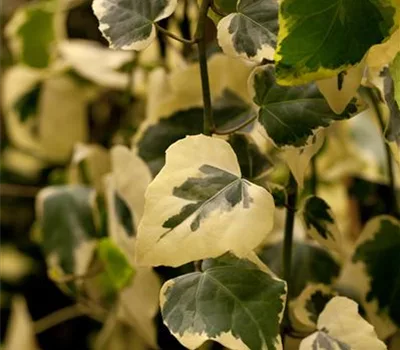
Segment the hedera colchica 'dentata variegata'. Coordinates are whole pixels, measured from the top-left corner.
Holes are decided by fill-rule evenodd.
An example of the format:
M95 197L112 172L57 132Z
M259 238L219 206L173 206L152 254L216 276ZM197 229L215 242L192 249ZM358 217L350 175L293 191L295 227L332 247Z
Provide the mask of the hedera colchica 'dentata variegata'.
M380 350L400 326L398 285L400 264L398 257L400 226L397 200L400 120L399 79L400 48L396 46L400 20L399 0L93 0L93 12L112 51L84 40L72 41L61 29L65 9L54 0L43 0L20 9L5 31L18 64L5 81L5 123L17 148L17 160L38 157L43 164L61 167L58 157L46 157L51 133L44 128L41 113L57 115L57 104L49 98L49 86L62 94L55 81L80 90L82 110L95 101L114 88L123 111L110 109L113 118L124 114L124 120L110 119L110 135L98 139L85 128L96 119L80 115L80 145L64 147L65 154L72 155L63 185L49 186L40 191L36 201L38 236L52 279L70 293L82 293L92 307L87 313L106 322L98 338L111 348L118 332L120 345L138 344L139 349L168 348L169 344L157 343L156 312L160 312L165 326L185 348L195 349L212 340L229 349L286 350L288 337L300 338L298 349ZM342 150L329 142L334 137L345 140L352 156L357 154L352 138L358 121L376 117L382 137L383 161L372 163L370 154L353 163L364 165L350 173L342 170L353 161L348 157L333 170L326 166L327 158L337 159ZM389 210L376 209L380 216L370 217L351 203L345 211L336 204L344 196L351 176L364 174L390 190ZM34 171L39 165L14 161L19 170ZM241 87L232 83L240 65ZM34 136L38 143L24 141L24 135ZM37 28L37 41L32 40L31 28ZM231 67L221 57L238 63ZM385 53L379 60L376 55L377 49ZM53 147L59 144L54 133ZM15 80L19 88L10 88ZM40 144L45 133L47 143Z

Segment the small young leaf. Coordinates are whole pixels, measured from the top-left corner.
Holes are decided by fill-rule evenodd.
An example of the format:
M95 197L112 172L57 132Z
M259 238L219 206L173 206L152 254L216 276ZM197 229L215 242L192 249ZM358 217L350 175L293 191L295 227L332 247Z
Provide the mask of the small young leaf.
M364 56L371 46L383 42L391 33L395 25L394 17L396 13L396 5L391 1L366 0L361 2L357 0L335 1L325 0L321 1L305 0L282 0L280 4L280 30L278 36L278 47L276 57L278 82L288 84L301 84L312 80L326 78L336 75L361 61Z
M105 269L105 272L114 289L119 290L128 285L134 276L135 271L129 263L125 256L118 247L114 244L110 238L104 238L99 241L97 248L97 252L99 257L102 262Z
M177 0L148 0L144 1L140 0L94 0L93 5L93 10L100 23L99 28L105 37L109 42L111 48L126 50L143 50L149 46L156 36L156 29L154 23L170 16L174 11L177 5Z
M315 196L311 196L306 199L303 206L302 214L306 229L308 234L323 246L342 255L343 251L341 234L339 230L333 213L329 205L322 199Z
M274 69L272 65L268 65L255 69L250 79L253 90L253 101L260 107L259 112L259 121L263 126L268 135L278 147L287 146L304 146L308 138L313 135L316 129L329 126L333 121L338 120L346 119L358 111L355 103L349 104L343 113L339 115L335 114L330 108L328 104L314 83L306 85L290 87L281 86L276 83L275 78Z
M230 14L219 21L218 26L218 41L225 54L235 56L240 56L261 62L264 59L272 60L275 51L278 29L278 4L277 0L239 0L237 6L237 12Z
M387 349L386 345L378 338L373 327L358 314L358 305L353 301L345 297L334 297L327 305L320 315L317 324L318 331L310 335L301 342L299 350L304 350L323 349L327 350L331 349L350 350L367 350L365 349L383 350Z
M149 186L146 195L145 211L138 230L137 261L141 264L178 266L191 261L218 256L230 250L241 256L255 248L272 228L274 207L273 198L266 190L242 179L236 156L228 143L222 140L201 135L187 137L175 143L167 150L166 165Z
M245 259L241 260L231 255L227 254L219 258L204 261L202 267L203 272L195 272L178 277L165 283L160 293L161 309L164 322L175 337L186 347L190 349L198 348L204 342L209 339L214 340L229 348L259 350L263 349L276 350L281 350L282 346L279 331L279 325L282 319L286 294L286 286L285 282L262 270L254 263Z

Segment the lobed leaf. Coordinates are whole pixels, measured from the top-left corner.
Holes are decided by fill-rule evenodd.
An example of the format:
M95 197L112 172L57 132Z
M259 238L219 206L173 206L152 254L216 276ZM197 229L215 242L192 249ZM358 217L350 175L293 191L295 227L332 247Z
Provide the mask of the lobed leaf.
M177 0L94 0L93 5L93 10L99 21L99 29L110 43L110 47L115 49L130 50L143 50L149 46L156 36L156 30L154 23L170 16L174 11L177 5Z
M186 347L190 349L198 348L202 343L209 339L214 340L231 349L274 350L283 349L279 333L279 325L282 319L286 295L286 286L285 282L262 270L252 261L245 259L241 260L229 254L225 255L216 259L205 260L202 265L202 272L196 272L180 276L165 283L160 292L161 310L164 322L175 337Z
M398 252L400 247L400 222L392 216L382 215L372 219L367 223L358 240L351 260L344 266L342 275L340 281L341 285L355 292L358 296L362 305L366 311L368 318L375 327L378 334L382 339L393 333L395 329L394 325L400 325L400 309L399 304L400 296L398 286L400 282L400 275L399 271L400 259Z
M317 324L318 331L302 340L299 350L329 349L352 350L363 350L367 349L382 350L387 349L386 345L378 338L373 327L359 315L357 303L345 297L334 297L327 305L320 315Z
M178 266L191 261L218 256L228 251L236 252L239 256L246 254L258 245L272 228L274 207L273 198L265 189L255 185L246 180L242 179L237 159L228 143L222 140L201 135L187 137L173 144L167 151L166 164L147 189L144 215L139 225L137 247L137 261L141 264Z
M338 115L333 112L324 98L318 90L317 86L313 83L305 85L290 87L280 85L276 82L275 77L274 69L272 65L268 65L263 67L255 69L250 79L250 83L253 90L253 100L259 107L259 120L268 135L278 147L289 146L293 146L297 147L305 145L309 137L313 135L318 128L329 126L333 121L338 120L346 119L358 111L355 103L349 104L346 109L342 113Z
M373 45L381 43L389 37L395 27L396 6L393 1L371 0L360 1L356 0L336 1L326 0L317 1L309 0L281 0L279 12L280 30L278 36L278 47L276 55L278 82L285 84L300 84L313 80L331 77L359 63L367 52Z
M236 11L221 19L218 24L218 41L225 54L243 57L261 62L264 59L272 60L274 55L276 45L278 29L278 4L277 0L240 0L237 4Z

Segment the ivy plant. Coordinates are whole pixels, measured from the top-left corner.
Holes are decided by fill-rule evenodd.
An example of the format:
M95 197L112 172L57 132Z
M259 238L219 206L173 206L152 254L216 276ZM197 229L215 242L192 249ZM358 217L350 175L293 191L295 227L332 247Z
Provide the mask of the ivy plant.
M55 0L43 0L20 9L6 29L7 39L15 43L15 65L5 74L4 113L13 146L5 164L28 174L38 174L46 168L62 168L63 179L40 190L36 200L36 238L44 253L50 278L79 305L81 312L104 323L94 340L95 349L127 348L147 349L183 347L190 349L312 350L316 349L371 350L390 349L391 340L399 332L400 238L400 48L399 44L400 6L398 0L92 0L92 10L108 48L88 40L74 39L56 29L68 25L61 15L77 5ZM352 187L357 178L386 188L386 199ZM34 49L30 28L40 28ZM102 120L97 134L86 126ZM367 213L361 203L375 203ZM168 341L160 335L168 329Z

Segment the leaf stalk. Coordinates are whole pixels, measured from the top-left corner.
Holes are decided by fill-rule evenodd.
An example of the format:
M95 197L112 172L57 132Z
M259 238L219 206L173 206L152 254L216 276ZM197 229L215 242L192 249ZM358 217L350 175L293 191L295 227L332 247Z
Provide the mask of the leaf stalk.
M379 99L371 88L366 88L362 90L365 94L367 101L371 107L374 111L381 130L382 132L382 136L385 149L386 161L386 169L389 182L390 191L389 204L394 214L399 214L399 210L396 196L395 179L394 172L392 154L390 147L386 141L384 134L385 134L385 124L382 111L379 105Z
M203 128L203 133L210 137L215 130L211 100L211 96L208 72L207 61L206 49L205 30L206 26L207 14L209 8L211 4L211 0L203 0L200 7L199 16L198 22L195 35L195 40L197 40L199 59L200 72L203 96L204 111Z

